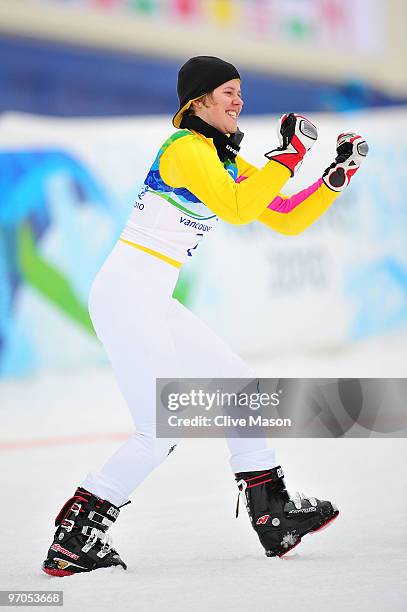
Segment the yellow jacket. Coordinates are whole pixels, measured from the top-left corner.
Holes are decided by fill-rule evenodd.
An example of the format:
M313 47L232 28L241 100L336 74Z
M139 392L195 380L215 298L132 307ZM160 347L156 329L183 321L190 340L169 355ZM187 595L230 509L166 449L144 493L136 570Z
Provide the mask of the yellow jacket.
M234 179L232 172L226 170L219 160L213 141L198 133L192 132L186 137L177 139L165 150L160 160L160 173L166 183L174 187L185 187L199 198L212 211L221 219L233 224L245 224L257 220L265 224L279 233L291 235L300 233L319 218L329 207L339 194L332 191L321 181L316 185L289 198L279 192L291 176L289 169L274 161L269 161L261 170L246 162L239 154L236 158L237 177ZM275 198L279 199L278 206L269 206ZM289 200L291 205L282 206L281 201Z
M284 166L274 161L268 161L263 168L259 169L251 165L238 155L234 162L221 162L212 139L190 130L179 130L164 142L151 167L121 238L139 248L179 266L193 253L203 236L212 231L219 219L234 224L245 224L258 220L280 233L291 235L302 232L325 212L338 195L325 186L321 179L308 188L289 198L281 194L281 190L290 177L290 171Z

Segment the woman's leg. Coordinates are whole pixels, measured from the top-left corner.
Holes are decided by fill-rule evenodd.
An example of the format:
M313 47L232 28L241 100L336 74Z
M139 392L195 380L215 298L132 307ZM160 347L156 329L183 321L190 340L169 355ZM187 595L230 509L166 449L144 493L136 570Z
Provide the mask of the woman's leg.
M114 251L105 264L93 285L89 302L90 313L98 336L107 352L118 386L127 403L135 425L135 432L99 470L88 474L81 486L103 499L107 499L118 506L126 502L130 495L152 470L164 460L177 442L176 438L157 439L155 435L155 397L156 377L180 377L175 347L166 320L173 285L176 279L167 265L146 255L132 252L132 248L124 245Z
M254 371L237 355L203 322L194 314L177 301L173 300L169 315L169 324L177 355L177 361L182 372L182 377L189 378L235 378L252 379L256 377ZM269 469L277 465L274 449L269 448L267 437L256 438L252 437L242 438L237 436L226 436L227 441L231 455L230 461L233 472L250 471Z

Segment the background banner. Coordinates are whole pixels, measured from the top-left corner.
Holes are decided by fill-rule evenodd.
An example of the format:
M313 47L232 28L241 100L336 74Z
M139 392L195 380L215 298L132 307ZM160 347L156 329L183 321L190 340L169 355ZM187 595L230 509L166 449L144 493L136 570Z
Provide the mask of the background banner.
M312 183L333 160L338 131L357 129L369 140L369 158L348 189L322 219L300 236L280 236L258 223L236 227L221 222L212 236L202 243L182 272L175 296L198 314L243 355L302 348L338 348L350 342L407 327L407 213L404 198L407 188L405 161L407 153L407 113L406 109L313 117L321 136L298 174L287 186L288 195ZM157 151L172 130L168 119L151 118L102 120L50 119L14 114L0 118L0 375L17 375L41 368L78 366L97 363L106 359L94 334L87 312L87 298L92 279L121 232L138 190ZM242 119L241 127L246 133L241 154L254 164L264 165L263 153L275 143L276 117Z
M82 10L82 18L90 21L101 14L108 14L111 19L122 16L137 23L141 21L157 23L186 24L190 27L199 27L200 33L221 27L234 34L251 38L272 40L281 44L296 44L303 48L315 46L332 51L332 47L343 48L359 53L369 53L381 51L387 39L387 32L383 18L384 12L383 0L354 0L348 3L339 0L221 0L28 0L27 7L40 8L58 7L65 10L66 18Z

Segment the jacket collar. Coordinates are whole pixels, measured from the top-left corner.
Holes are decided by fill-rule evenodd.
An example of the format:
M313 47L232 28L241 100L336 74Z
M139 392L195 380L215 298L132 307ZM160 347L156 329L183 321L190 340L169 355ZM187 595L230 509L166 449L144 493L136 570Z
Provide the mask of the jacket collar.
M224 134L195 115L188 115L183 117L180 127L193 130L208 138L212 139L216 149L219 158L222 163L226 162L228 160L234 163L236 156L240 150L240 144L244 135L240 130L228 137Z

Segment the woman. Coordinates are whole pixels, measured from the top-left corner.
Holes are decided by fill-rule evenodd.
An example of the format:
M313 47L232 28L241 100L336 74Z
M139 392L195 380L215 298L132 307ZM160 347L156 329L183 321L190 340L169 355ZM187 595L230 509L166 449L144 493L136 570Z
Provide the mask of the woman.
M339 136L336 159L317 182L288 199L279 192L298 167L317 138L316 127L306 118L292 113L281 118L279 129L280 146L266 153L268 161L262 169L255 168L239 156L240 133L236 124L243 106L240 88L240 75L233 65L215 57L201 56L190 59L181 68L178 77L179 109L173 119L174 126L180 129L167 139L157 154L122 235L97 276L91 291L89 306L95 329L107 352L116 378L133 417L136 432L107 462L99 472L89 474L58 514L56 521L57 530L42 569L48 574L62 576L114 565L126 566L112 546L107 531L132 493L150 472L165 459L177 443L178 439L157 439L155 433L155 383L157 377L168 378L197 377L250 378L254 375L249 367L194 315L172 297L180 267L192 255L203 236L213 230L219 219L238 225L257 220L283 234L298 234L325 212L356 171L367 152L367 146L360 136L349 134ZM230 438L231 466L244 497L252 523L268 556L282 555L300 542L302 536L327 524L337 516L338 510L329 502L301 496L291 501L284 486L283 473L265 439Z

